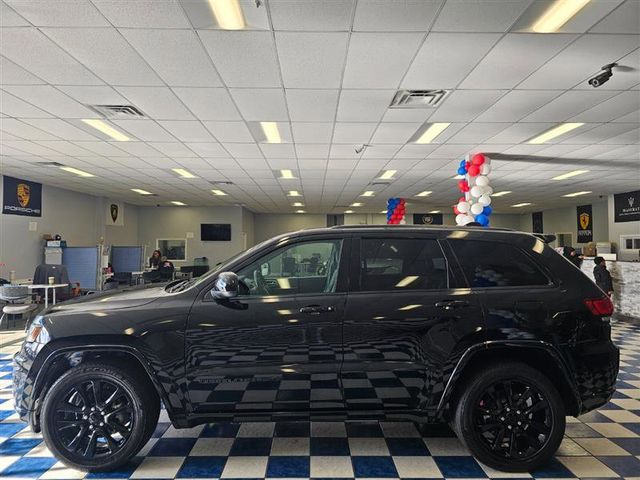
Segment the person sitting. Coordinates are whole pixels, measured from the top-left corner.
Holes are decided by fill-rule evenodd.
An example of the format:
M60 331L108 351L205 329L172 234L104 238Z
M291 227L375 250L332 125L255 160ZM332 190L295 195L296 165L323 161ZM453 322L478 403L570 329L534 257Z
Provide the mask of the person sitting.
M606 267L606 262L604 258L600 256L596 256L594 260L595 266L593 270L594 279L598 287L599 287L611 297L613 293L613 284L612 277L610 273Z
M151 257L149 259L149 268L156 269L158 268L162 257L161 251L159 250L154 250Z

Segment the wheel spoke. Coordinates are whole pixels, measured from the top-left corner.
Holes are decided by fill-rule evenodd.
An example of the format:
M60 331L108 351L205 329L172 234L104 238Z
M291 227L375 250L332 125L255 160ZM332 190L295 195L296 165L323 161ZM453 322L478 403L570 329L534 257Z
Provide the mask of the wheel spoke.
M105 430L107 429L103 429L102 431L103 435L107 442L109 449L111 453L115 453L119 448L119 447L116 441L111 437L110 433Z
M59 428L63 429L67 428L76 427L81 427L86 425L86 421L81 419L79 420L57 420L56 422Z
M58 408L57 411L58 412L62 413L77 414L79 415L83 413L83 409L80 407L70 404L71 403L66 403Z
M98 407L102 405L101 398L101 384L100 380L92 380L90 383L94 401L94 405Z
M118 433L124 437L126 438L130 435L130 430L125 426L114 420L107 420L107 425L113 429Z
M84 452L83 451L83 456L86 458L92 458L95 454L95 450L98 438L98 433L94 430L91 434L89 438L88 444Z
M525 415L528 415L547 408L548 407L548 403L544 400L539 400L539 401L535 403L525 411Z
M513 458L515 453L516 443L516 432L512 430L510 434L509 443L509 456Z
M104 404L105 406L109 406L124 393L122 389L118 386L116 386L116 388L114 392L105 400Z
M494 440L491 446L492 450L498 450L501 446L505 436L506 429L503 426L499 431Z
M81 385L73 388L72 391L76 393L80 398L83 403L83 407L84 407L88 408L91 404L88 398L82 390Z

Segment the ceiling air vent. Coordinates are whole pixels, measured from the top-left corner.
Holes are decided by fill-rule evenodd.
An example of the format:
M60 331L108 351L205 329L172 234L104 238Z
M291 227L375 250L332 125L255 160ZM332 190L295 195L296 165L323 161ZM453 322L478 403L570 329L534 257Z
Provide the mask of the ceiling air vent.
M390 108L434 108L438 106L445 97L449 94L448 90L437 89L439 90L399 90L395 95L389 107Z
M219 181L210 181L208 182L212 185L233 185L233 182L231 181L226 181L223 180Z
M35 162L35 164L40 166L47 167L60 167L64 166L64 165L58 162L52 161L50 162Z
M373 182L369 183L369 186L387 186L391 184L392 182L391 178L390 180L377 180Z
M144 118L145 116L143 112L133 105L86 105L90 108L105 118L121 119L134 118Z

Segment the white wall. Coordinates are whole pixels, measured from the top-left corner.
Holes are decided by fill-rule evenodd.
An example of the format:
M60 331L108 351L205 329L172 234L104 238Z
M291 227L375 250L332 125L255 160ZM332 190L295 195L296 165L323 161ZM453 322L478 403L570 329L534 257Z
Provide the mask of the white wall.
M618 249L621 235L640 234L640 221L628 222L622 222L618 223L614 222L615 217L614 214L614 195L609 195L607 201L608 225L610 241L614 244L614 248ZM637 258L637 255L632 255L633 260ZM640 202L640 199L636 200Z

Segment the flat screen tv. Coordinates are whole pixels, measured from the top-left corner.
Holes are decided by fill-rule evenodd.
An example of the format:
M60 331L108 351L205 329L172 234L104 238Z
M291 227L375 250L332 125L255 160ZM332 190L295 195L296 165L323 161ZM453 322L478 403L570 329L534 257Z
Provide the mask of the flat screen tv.
M231 224L201 224L201 241L231 241Z

